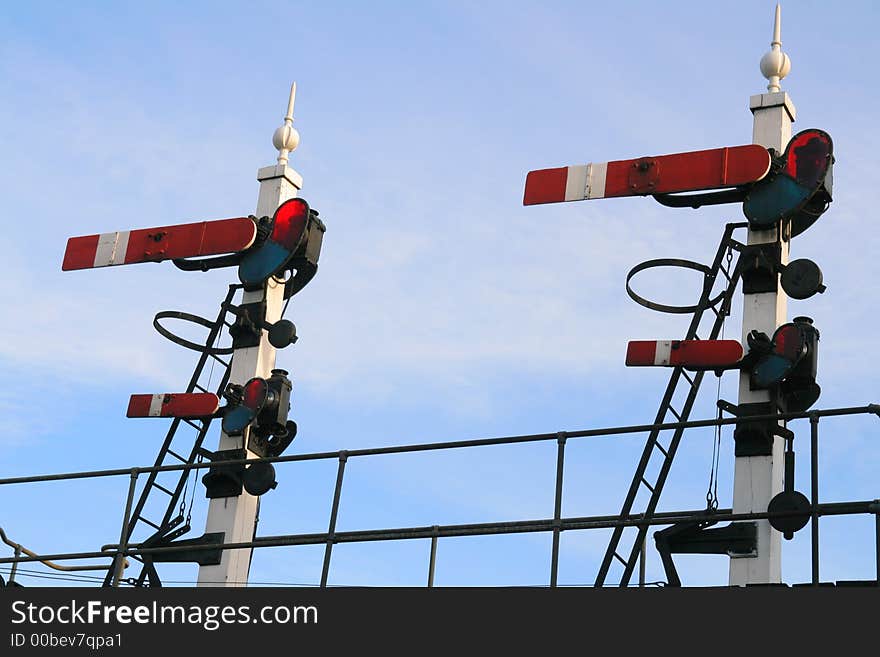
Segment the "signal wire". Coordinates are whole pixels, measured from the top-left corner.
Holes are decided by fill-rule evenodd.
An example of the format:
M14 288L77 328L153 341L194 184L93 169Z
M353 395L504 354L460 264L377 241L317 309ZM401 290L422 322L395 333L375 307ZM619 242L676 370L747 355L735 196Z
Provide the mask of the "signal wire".
M713 448L708 487L706 496L707 504L707 511L715 511L718 507L718 488L719 468L721 445L721 424L715 425L715 434L713 442ZM722 420L722 411L718 403L721 398L721 376L719 372L716 393L717 420ZM720 337L723 341L725 335L726 319L729 314L729 307L723 307L724 318L722 320ZM726 267L729 273L733 256L731 246L728 246L726 257Z

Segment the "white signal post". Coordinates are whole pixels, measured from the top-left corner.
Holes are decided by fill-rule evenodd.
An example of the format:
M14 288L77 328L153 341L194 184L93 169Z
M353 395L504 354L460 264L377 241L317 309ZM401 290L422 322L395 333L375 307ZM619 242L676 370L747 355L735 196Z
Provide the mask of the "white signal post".
M289 153L297 147L300 135L292 125L296 86L292 84L287 114L282 125L273 134L273 144L279 152L277 164L259 169L257 177L260 184L256 216L272 216L279 205L297 195L302 186L302 176L287 165ZM205 533L220 532L224 534L223 543L250 542L255 536L259 498L243 491L240 496L210 499ZM220 565L200 566L198 576L198 587L241 587L247 585L252 549L223 550ZM233 352L229 379L231 383L243 384L254 377L268 378L275 367L276 349L269 343L267 333L263 330L259 346L237 349ZM284 298L284 281L271 277L261 290L243 292L242 304L266 301L266 322L270 324L280 320ZM219 450L244 448L249 428L243 436L230 436L221 432ZM247 459L258 456L248 450Z
M795 108L787 93L781 90L780 82L790 71L790 59L781 50L781 9L777 4L771 50L762 57L760 67L762 73L769 81L768 92L750 97L750 108L754 116L753 131L753 142L782 152L791 138L791 126L795 119ZM764 456L740 456L735 458L733 513L765 512L772 497L783 490L783 440L775 436L771 454ZM757 556L730 558L729 584L739 586L748 584L781 582L781 534L771 528L768 520L759 520L757 524ZM754 329L772 335L776 328L786 322L787 298L777 282L777 291L744 295L742 334L742 343L746 345L748 333ZM739 404L768 402L771 398L766 390L750 390L749 373L743 372L740 377L739 392ZM767 230L748 230L748 244L774 243L777 239L777 229ZM781 263L788 264L790 242L782 239Z

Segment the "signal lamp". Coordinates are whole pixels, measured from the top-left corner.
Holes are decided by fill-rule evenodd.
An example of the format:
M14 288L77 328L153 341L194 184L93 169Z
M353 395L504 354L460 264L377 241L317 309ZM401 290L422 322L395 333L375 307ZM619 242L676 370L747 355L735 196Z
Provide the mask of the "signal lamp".
M817 356L819 333L812 324L812 319L805 317L796 317L792 322L780 326L774 334L768 351L758 359L752 370L751 382L754 388L768 388L778 386L780 407L787 412L802 412L811 407L818 399L821 389L815 380L817 372Z
M228 435L241 435L247 427L253 425L253 432L263 438L270 436L284 437L288 434L287 417L290 406L290 395L292 387L285 370L274 369L269 379L254 377L242 387L229 395L231 403L223 416L222 429Z
M833 145L830 135L822 130L808 129L797 134L789 142L782 157L777 160L777 169L752 187L743 204L743 211L753 229L766 229L775 225L781 220L790 220L790 238L800 234L812 225L826 209L832 198L832 185Z
M280 205L273 215L271 231L262 245L245 253L239 266L239 278L246 288L252 289L257 288L270 277L281 273L306 236L310 210L307 202L299 198L293 198Z

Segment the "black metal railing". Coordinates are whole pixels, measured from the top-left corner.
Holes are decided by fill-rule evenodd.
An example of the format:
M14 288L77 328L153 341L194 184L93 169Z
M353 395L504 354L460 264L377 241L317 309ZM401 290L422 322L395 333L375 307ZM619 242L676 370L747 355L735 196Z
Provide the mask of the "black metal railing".
M731 522L761 520L794 515L790 513L770 512L734 513L731 509L670 511L658 513L577 517L561 517L566 444L573 439L728 425L738 422L734 416L711 419L659 424L648 424L503 437L428 443L302 454L227 462L231 465L261 461L283 463L336 459L338 464L327 532L255 537L252 541L187 546L187 550L227 550L309 545L325 545L320 583L327 587L332 560L332 551L335 544L398 540L431 539L427 569L427 584L433 586L438 541L443 538L468 536L552 532L549 587L557 586L561 532L634 527L646 531L648 527L668 525L678 522ZM465 524L420 526L337 532L336 526L347 462L361 457L538 442L555 440L557 453L553 518ZM156 547L129 542L130 515L137 480L140 475L161 472L198 470L211 467L209 462L154 467L125 468L16 477L0 479L0 486L101 477L128 476L130 480L119 543L104 546L98 551L19 556L0 558L0 564L106 558L112 557L120 565L123 558L177 552L181 549L173 545ZM820 584L819 555L819 519L824 516L866 514L875 516L876 528L875 550L877 569L874 583L880 586L880 500L826 503L819 503L818 441L820 420L824 418L864 414L880 415L880 405L871 404L864 406L828 409L750 417L750 420L810 420L811 483L809 516L811 524L811 585ZM644 584L644 568L640 568L639 584ZM114 578L117 585L122 579L118 568Z

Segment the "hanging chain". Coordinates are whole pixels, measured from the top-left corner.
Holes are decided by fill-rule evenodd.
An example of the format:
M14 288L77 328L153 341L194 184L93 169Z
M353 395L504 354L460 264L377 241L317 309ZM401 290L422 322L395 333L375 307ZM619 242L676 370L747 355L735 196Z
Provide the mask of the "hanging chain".
M708 488L706 496L707 506L707 511L715 511L718 507L718 476L721 446L721 424L716 424L715 430ZM726 321L729 311L729 305L726 298L721 310L723 315L721 327L721 339L724 340ZM722 412L718 404L721 397L721 377L719 374L717 383L716 396L717 420L722 420ZM732 247L728 245L726 256L726 268L729 275L733 256Z
M206 387L208 389L210 389L215 365L215 359L211 357L211 368L210 366L208 381ZM221 333L219 330L214 343L213 348L216 349L219 344Z
M193 483L188 510L186 504L186 498L189 491L190 479L194 472L198 473L198 470L191 469L187 473L185 484L179 509L179 514L182 518L185 512L186 525L190 523L195 493L197 485ZM212 358L206 388L210 390L216 360ZM214 341L213 348L217 349L221 336L220 331ZM199 464L203 462L203 457L198 455L195 463Z
M181 517L184 515L185 509L186 497L189 485L190 475L192 471L188 470L186 476L184 488L180 503L178 515Z
M190 523L192 510L194 502L195 491L198 486L194 485L193 486L190 499L189 507L186 514L186 524L189 525ZM203 462L203 458L201 454L199 454L196 461L197 464L201 464ZM196 469L195 472L199 472ZM184 497L185 499L185 492ZM182 507L181 512L182 514Z
M708 488L706 496L707 504L707 511L715 511L718 507L718 472L720 455L721 431L721 424L715 426L715 434L713 442L713 448L712 461ZM717 419L721 420L721 408L718 409Z

